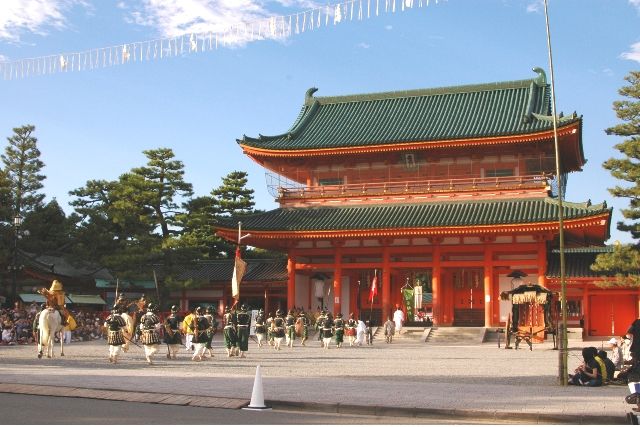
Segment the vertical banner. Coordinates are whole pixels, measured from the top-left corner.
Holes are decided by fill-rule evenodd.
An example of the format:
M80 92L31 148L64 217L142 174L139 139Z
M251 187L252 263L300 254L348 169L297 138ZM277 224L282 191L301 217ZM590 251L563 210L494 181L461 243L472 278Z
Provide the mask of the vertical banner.
M405 288L402 292L403 301L405 306L406 314L406 321L414 321L414 289L409 288Z
M237 302L240 297L240 284L243 276L246 270L247 263L241 258L240 247L238 246L236 251L234 268L232 280L232 296Z

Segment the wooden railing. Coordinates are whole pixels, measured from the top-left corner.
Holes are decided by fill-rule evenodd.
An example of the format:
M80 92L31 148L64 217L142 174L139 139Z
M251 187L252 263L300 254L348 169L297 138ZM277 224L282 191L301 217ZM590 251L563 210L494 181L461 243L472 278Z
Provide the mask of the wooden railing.
M324 185L292 188L278 187L278 198L282 201L298 199L331 198L387 195L416 194L423 194L453 192L464 192L480 190L501 190L521 188L534 189L542 189L547 187L549 176L541 175L525 175L523 176L514 176L483 178L472 178L438 179L374 182L337 185Z

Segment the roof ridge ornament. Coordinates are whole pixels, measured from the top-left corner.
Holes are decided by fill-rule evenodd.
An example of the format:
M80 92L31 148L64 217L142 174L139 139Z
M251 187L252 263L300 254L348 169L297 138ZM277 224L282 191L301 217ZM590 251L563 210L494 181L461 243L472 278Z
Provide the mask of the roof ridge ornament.
M318 88L314 87L310 87L305 93L305 104L308 104L312 102L313 98L313 94L318 91Z
M539 67L533 67L532 70L533 71L539 75L534 79L535 83L539 86L545 86L547 83L546 75L545 70Z

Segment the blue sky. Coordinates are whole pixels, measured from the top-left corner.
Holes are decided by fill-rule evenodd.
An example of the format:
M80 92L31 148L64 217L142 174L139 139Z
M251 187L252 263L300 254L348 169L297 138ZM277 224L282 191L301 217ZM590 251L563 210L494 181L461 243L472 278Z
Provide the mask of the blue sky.
M90 179L114 179L131 168L147 163L142 150L169 146L185 165L187 181L193 183L196 195L204 195L221 184L221 177L236 169L249 172L249 186L255 190L256 207L269 210L277 206L268 193L263 169L243 155L235 140L243 135L274 134L285 131L294 121L309 87L319 87L318 96L388 91L533 78L532 66L548 69L544 15L541 0L449 0L413 2L414 7L401 10L402 0L396 0L396 11L357 20L358 0L353 21L344 15L341 23L286 37L271 37L256 41L238 39L229 47L146 62L133 62L111 67L0 81L0 138L11 136L13 127L35 124L47 176L44 189L49 199L55 197L70 214L68 191L82 186ZM618 183L600 166L605 159L619 154L612 148L620 139L605 135L604 129L618 122L611 107L628 71L640 69L640 0L550 0L549 7L553 46L558 111L579 113L584 117L583 145L588 162L581 173L569 176L567 201L608 202L614 209L611 240L630 241L630 237L614 228L627 201L614 199L606 189ZM227 25L301 12L330 2L305 0L0 0L0 59L6 61L75 52L197 32L219 31ZM379 0L381 12L386 0Z

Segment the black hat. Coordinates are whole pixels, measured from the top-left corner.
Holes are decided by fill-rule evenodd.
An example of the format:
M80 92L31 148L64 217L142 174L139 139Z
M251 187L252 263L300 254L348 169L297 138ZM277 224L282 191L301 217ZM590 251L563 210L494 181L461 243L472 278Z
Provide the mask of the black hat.
M196 306L195 313L198 314L202 314L202 307L198 306L197 308Z
M153 303L148 303L147 307L147 311L155 311L157 308L155 304Z
M209 314L211 314L213 311L212 306L211 308L210 306L206 308L205 312Z
M240 308L241 311L247 311L248 308L246 304L242 304Z
M278 309L276 312L276 316L281 316L283 313L281 309Z
M170 312L176 312L178 311L178 307L176 305L172 305L170 310L172 311Z
M341 318L342 318L342 313L338 313L337 312L336 317Z

